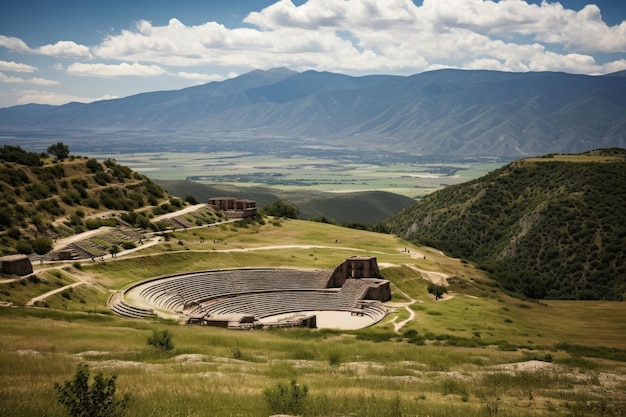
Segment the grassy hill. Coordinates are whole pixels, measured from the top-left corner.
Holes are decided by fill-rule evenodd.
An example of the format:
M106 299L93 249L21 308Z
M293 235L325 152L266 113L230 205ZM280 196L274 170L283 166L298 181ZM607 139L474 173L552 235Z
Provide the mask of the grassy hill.
M279 199L295 204L299 210L299 217L304 219L323 218L338 224L360 223L367 225L373 225L380 222L412 204L415 200L398 194L381 191L373 191L342 193L331 193L316 191L303 191L281 190L259 187L238 187L226 185L208 185L185 180L186 181L155 181L160 185L171 195L184 198L190 195L194 197L199 201L206 201L209 197L226 196L257 200L257 207L263 207Z
M523 294L531 298L623 300L626 295L626 183L626 149L596 150L580 155L551 155L517 161L476 180L436 192L385 222L390 230L411 240L436 247L451 255L475 261L489 272L507 290Z
M154 206L167 201L167 195L162 189L148 178L111 159L102 162L84 157L72 156L63 160L54 159L47 156L25 151L15 146L6 145L0 148L0 254L9 254L19 252L28 254L34 252L41 254L50 249L51 239L70 235L106 224L97 217L104 213L133 211L146 206Z
M626 325L626 304L611 302L548 301L543 303L523 302L506 294L481 270L462 260L445 257L438 250L414 245L394 236L344 228L316 222L273 219L262 224L221 225L174 233L173 238L185 244L162 241L125 257L96 262L35 265L36 276L12 282L0 281L0 302L13 302L13 308L0 308L0 416L67 415L55 398L54 384L70 379L79 363L87 363L92 371L117 376L118 395L131 395L127 415L139 417L157 415L203 415L263 417L275 414L265 399L265 392L293 380L309 389L301 415L325 417L354 415L384 417L427 415L435 417L503 415L525 417L589 416L619 416L626 405ZM284 267L331 268L351 255L376 255L383 276L392 282L394 312L376 326L354 331L294 329L275 329L271 331L234 331L162 321L129 319L113 315L105 306L111 293L147 277L179 272L232 267ZM169 330L175 349L169 352L157 351L146 343L153 330ZM449 294L438 302L426 291L433 272L447 276ZM63 289L27 308L29 300L55 289Z

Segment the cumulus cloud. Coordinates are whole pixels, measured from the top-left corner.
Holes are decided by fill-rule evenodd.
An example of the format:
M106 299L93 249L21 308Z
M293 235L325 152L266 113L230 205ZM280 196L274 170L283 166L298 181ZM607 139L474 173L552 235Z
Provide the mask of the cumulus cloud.
M43 55L59 57L80 58L90 58L91 54L87 46L77 44L72 41L60 41L54 44L45 45L38 48L33 52Z
M0 72L0 82L7 83L27 83L39 85L58 85L59 83L58 81L41 78L36 77L27 79L12 76L8 76Z
M202 82L216 81L220 81L225 79L225 77L217 74L209 74L193 72L186 72L182 71L177 73L179 77L191 80Z
M614 61L604 65L604 71L602 72L611 73L618 72L626 70L626 59L619 59L621 60Z
M167 74L167 71L161 67L156 65L144 65L136 63L130 64L124 62L119 64L114 64L92 63L94 64L76 63L70 64L67 68L67 72L74 75L100 77L140 76L155 76Z
M48 56L52 56L68 58L90 58L91 54L88 47L83 45L80 45L72 41L59 41L54 44L43 45L37 48L32 48L19 38L0 35L0 46L4 47L14 52L29 53Z
M92 51L96 57L114 60L152 63L179 67L199 65L241 66L252 68L286 66L296 69L316 69L357 73L390 71L409 73L443 67L500 69L509 71L548 70L599 73L620 63L598 65L591 54L595 52L626 52L626 22L610 27L603 21L598 6L590 5L579 11L567 9L560 4L545 1L538 5L521 0L426 0L419 6L409 0L388 0L383 3L376 0L309 0L297 7L291 0L280 0L260 11L251 13L243 21L252 27L230 29L214 21L189 27L177 19L171 19L167 25L157 26L147 21L139 21L134 28L109 36Z
M37 69L36 67L26 64L13 62L13 61L9 62L0 60L0 71L21 72L26 72L28 73L36 71Z
M0 34L0 46L1 46L13 51L26 53L31 51L30 47L22 40L18 38L5 36Z
M14 93L17 97L17 103L22 104L35 103L42 104L59 105L71 102L75 102L88 103L96 101L112 99L118 98L119 97L106 95L99 97L84 97L64 94L55 92L36 90L21 90Z

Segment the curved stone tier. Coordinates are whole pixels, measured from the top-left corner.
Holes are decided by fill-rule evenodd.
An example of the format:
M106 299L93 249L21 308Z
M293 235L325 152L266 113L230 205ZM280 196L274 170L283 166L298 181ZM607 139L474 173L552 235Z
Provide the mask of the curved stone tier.
M356 316L371 318L372 324L384 318L388 310L384 305L375 299L389 293L389 282L379 277L365 278L345 278L338 288L327 288L335 282L336 270L310 270L275 268L253 268L204 271L157 278L142 282L125 291L120 302L113 304L113 309L116 313L130 317L140 317L142 311L166 317L178 317L184 321L213 325L218 322L224 327L248 328L263 318L301 312L328 311L349 312ZM362 301L369 298L374 300Z

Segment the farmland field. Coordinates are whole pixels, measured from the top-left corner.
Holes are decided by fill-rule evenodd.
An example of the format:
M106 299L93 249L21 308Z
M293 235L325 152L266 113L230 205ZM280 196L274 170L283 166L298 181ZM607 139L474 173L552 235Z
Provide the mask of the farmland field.
M327 151L311 155L272 155L242 152L173 153L94 154L99 159L114 158L119 162L154 179L165 180L178 180L187 179L201 183L231 184L241 186L253 186L276 187L282 190L293 190L302 189L331 192L369 191L374 190L393 192L413 198L422 196L449 185L459 184L481 176L501 166L502 162L495 160L454 160L444 161L430 160L417 156L400 158L396 155L352 156Z

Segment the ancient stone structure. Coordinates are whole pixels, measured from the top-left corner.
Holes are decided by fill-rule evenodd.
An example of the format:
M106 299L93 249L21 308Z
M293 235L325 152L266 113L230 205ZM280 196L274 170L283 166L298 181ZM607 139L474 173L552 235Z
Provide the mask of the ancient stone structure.
M336 267L331 276L329 284L329 287L341 287L347 279L352 278L358 279L361 278L380 278L380 272L377 263L376 257L355 256L345 260L343 263Z
M298 326L312 328L317 327L317 317L310 312L323 311L347 312L354 316L366 317L373 324L385 317L389 309L381 303L391 299L390 282L381 277L375 257L354 257L348 259L333 270L321 270L274 268L260 268L213 270L155 278L137 284L125 291L111 307L116 313L130 317L148 316L157 313L167 317L176 317L182 322L237 329L247 329L265 327L291 327ZM125 299L132 300L133 306L128 305Z
M229 218L244 218L256 215L257 211L256 202L253 200L239 199L231 197L217 197L208 199L208 204L214 208L223 212Z
M5 274L22 276L27 275L32 273L33 271L32 265L27 255L9 255L0 258L1 272Z

